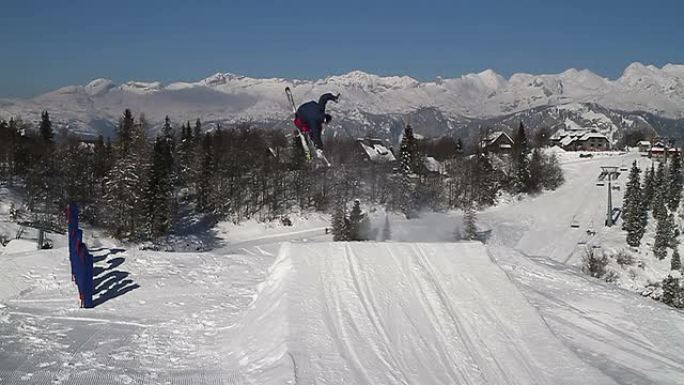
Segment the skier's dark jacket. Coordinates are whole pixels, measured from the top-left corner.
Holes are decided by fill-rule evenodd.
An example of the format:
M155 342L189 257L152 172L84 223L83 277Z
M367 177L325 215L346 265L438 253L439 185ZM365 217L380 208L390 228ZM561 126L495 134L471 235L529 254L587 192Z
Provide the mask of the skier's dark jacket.
M298 119L310 130L310 136L316 148L322 149L323 145L321 137L323 127L322 126L326 116L325 110L327 102L331 100L337 101L338 97L330 93L326 93L321 96L318 102L312 101L302 104L297 110L295 116Z

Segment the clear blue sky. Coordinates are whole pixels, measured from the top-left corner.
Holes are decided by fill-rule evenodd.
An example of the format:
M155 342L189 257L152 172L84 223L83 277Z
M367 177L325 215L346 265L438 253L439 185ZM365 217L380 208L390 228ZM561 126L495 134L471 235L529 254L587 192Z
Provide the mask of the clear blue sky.
M421 79L432 79L437 76L450 77L491 68L505 76L515 72L554 73L571 67L588 69L615 79L630 62L639 61L647 64L684 63L684 0L598 0L525 0L379 1L333 0L329 1L219 0L111 1L87 0L3 0L0 9L0 97L28 97L69 84L84 84L93 78L106 77L118 82L129 80L197 80L217 72L230 72L259 77L268 76L316 78L357 69L380 74L406 74Z

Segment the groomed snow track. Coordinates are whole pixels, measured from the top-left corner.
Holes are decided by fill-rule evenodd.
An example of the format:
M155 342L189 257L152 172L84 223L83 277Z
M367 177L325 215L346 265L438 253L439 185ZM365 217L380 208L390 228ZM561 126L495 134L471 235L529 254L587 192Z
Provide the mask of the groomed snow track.
M478 243L295 243L283 245L278 257L246 316L240 337L230 349L238 353L245 382L257 384L553 384L613 384L613 380L582 361L553 335L535 308L531 306L504 272L490 258L485 247Z

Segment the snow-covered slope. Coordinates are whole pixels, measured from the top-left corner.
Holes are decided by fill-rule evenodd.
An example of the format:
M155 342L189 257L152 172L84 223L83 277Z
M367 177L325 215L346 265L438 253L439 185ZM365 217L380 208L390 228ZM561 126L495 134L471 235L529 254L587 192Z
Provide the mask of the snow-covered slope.
M617 80L606 79L586 70L571 69L559 74L548 75L514 74L508 80L491 70L453 78L422 82L407 76L378 76L358 71L319 80L294 80L279 78L259 79L236 75L218 73L200 81L170 83L130 81L118 86L107 79L97 79L84 86L70 86L27 100L0 100L0 116L19 116L34 121L45 108L61 123L81 132L101 131L104 122L115 123L125 107L137 113L144 113L152 123L160 122L167 114L175 121L193 120L199 116L206 121L235 121L272 122L288 117L289 110L282 92L285 86L291 86L297 101L312 99L327 91L342 92L343 100L334 108L340 117L363 124L379 115L407 114L420 109L433 108L441 112L448 119L460 120L489 118L508 115L543 106L559 106L575 103L593 103L609 109L624 111L642 111L669 118L684 118L684 65L668 64L661 68L632 63Z
M425 213L413 220L390 214L392 242L330 243L332 236L324 231L330 219L321 215L294 218L292 227L278 224L224 224L214 229L220 247L208 252L172 253L121 248L113 241L86 230L96 258L96 309L79 309L63 239L53 250L10 250L0 256L0 384L184 384L207 383L238 384L368 384L416 383L525 384L684 384L684 312L642 296L620 281L610 284L579 271L581 252L588 246L603 251L624 244L624 232L618 226L602 227L607 187L595 186L602 165L622 167L640 159L642 168L651 162L635 153L597 153L590 159L557 150L567 181L559 190L505 202L478 214L479 226L493 230L488 244L452 243L454 231L462 222L459 213ZM660 280L669 271L645 253L636 258L646 266L608 267L629 278L633 269ZM614 204L619 207L626 176L623 172L614 183L621 191L615 191ZM383 226L386 214L378 210L371 226Z
M478 243L445 244L375 243L284 244L278 260L245 321L239 348L244 349L242 363L249 383L268 384L298 383L357 384L585 384L616 384L612 379L581 360L555 337L539 315L501 269L490 259L484 246Z

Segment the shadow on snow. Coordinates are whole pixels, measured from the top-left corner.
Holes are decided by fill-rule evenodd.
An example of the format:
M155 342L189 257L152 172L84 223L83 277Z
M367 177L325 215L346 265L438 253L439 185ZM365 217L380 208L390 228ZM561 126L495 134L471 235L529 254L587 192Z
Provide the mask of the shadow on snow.
M124 264L125 260L123 256L107 259L108 257L126 251L122 249L110 249L108 253L104 255L94 257L94 263L99 264L105 262L107 266L94 266L94 290L93 294L94 300L94 304L96 307L104 303L109 300L127 293L141 287L131 279L128 272L118 269Z

